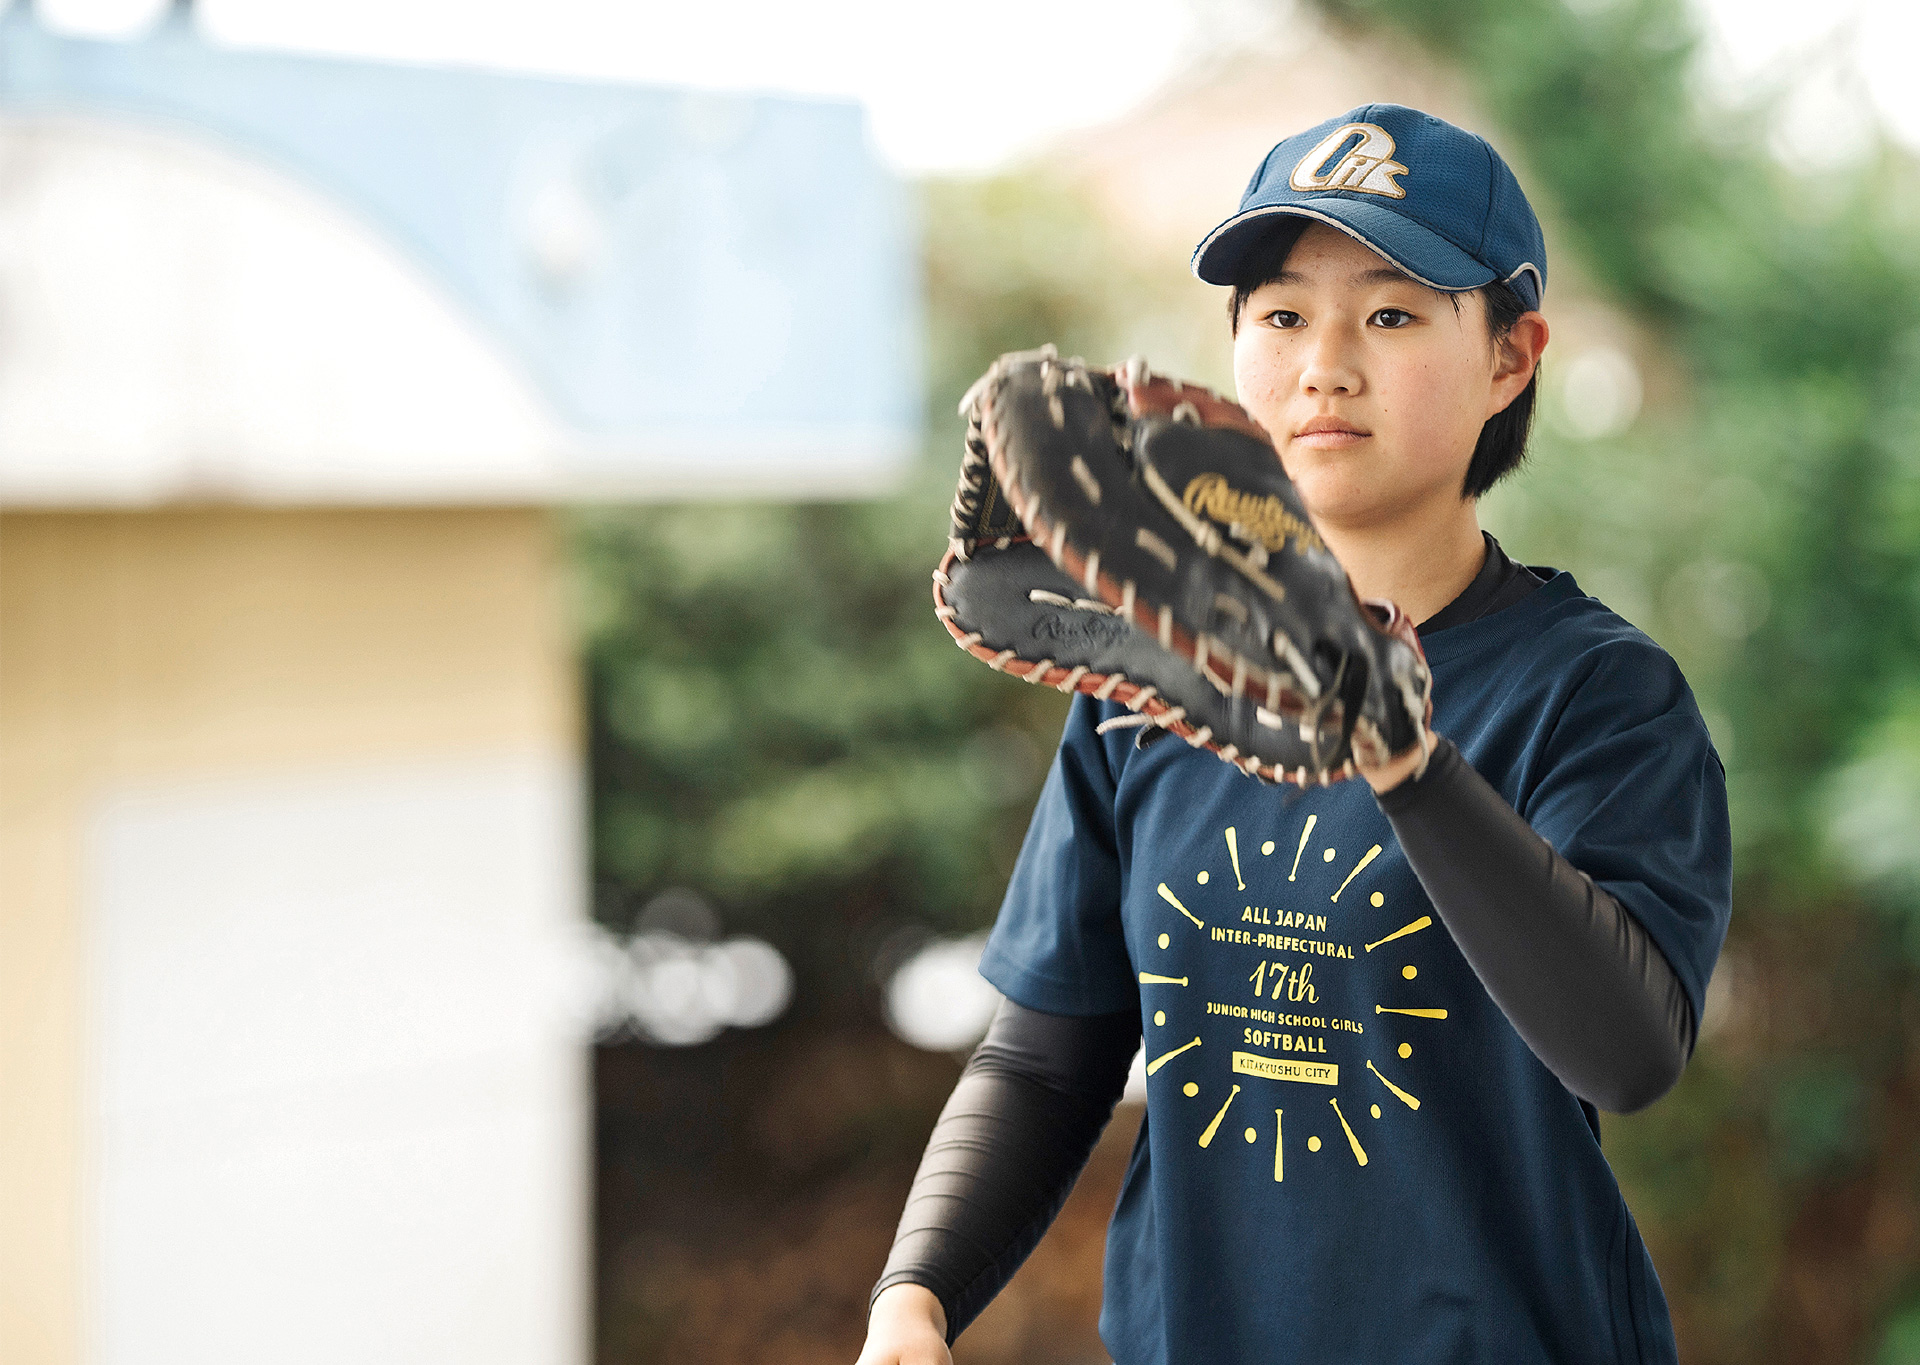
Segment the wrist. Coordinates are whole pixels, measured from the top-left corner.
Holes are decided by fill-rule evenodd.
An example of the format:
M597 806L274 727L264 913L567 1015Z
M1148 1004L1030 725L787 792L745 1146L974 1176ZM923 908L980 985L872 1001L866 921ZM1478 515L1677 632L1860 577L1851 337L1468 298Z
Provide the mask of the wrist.
M1381 765L1370 767L1356 765L1359 772L1377 796L1383 795L1424 772L1438 741L1438 737L1429 729L1422 727L1417 744Z
M902 1281L888 1286L875 1296L870 1308L869 1329L881 1325L897 1329L927 1328L945 1341L947 1334L947 1320L945 1310L938 1296L923 1285Z

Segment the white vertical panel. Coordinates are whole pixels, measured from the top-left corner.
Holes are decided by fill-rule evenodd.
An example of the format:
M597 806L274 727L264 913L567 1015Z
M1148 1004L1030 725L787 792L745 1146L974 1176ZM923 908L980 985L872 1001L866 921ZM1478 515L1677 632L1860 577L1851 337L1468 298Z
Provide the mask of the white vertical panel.
M436 1365L567 1365L584 1357L586 1055L567 1019L565 956L581 902L582 854L576 771L557 760L417 766L303 779L265 779L119 795L101 808L90 851L90 1365Z

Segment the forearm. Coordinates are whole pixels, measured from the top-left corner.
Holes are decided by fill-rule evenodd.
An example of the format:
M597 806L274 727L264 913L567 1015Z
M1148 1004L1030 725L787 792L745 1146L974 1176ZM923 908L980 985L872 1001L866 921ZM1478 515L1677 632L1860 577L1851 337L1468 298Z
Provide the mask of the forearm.
M1487 990L1534 1053L1576 1094L1603 1109L1627 1113L1653 1102L1675 1083L1693 1048L1696 1026L1692 1006L1664 955L1629 910L1556 852L1462 757L1450 741L1440 739L1423 775L1382 792L1378 800L1434 908Z
M1119 1099L1139 1033L1137 1014L1073 1018L1047 1015L1004 1002L982 1046L974 1054L937 1122L907 1200L891 1254L873 1295L901 1282L923 1285L940 1299L950 1342L986 1306L1033 1249L1063 1204Z

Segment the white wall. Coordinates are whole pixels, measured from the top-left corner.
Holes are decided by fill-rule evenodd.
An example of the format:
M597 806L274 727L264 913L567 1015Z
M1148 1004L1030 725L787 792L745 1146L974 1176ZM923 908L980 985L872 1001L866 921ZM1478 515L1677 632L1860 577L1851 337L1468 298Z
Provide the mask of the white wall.
M86 924L89 1014L87 1360L94 1365L565 1365L586 1355L586 1053L568 1009L568 955L582 869L575 773L561 762L447 760L295 778L232 779L120 793L100 805L89 835Z

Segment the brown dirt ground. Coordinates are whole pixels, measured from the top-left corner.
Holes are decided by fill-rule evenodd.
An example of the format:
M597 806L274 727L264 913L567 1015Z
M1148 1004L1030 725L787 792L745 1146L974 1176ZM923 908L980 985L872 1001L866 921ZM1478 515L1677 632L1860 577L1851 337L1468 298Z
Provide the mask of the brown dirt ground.
M596 1057L597 1359L600 1365L722 1365L852 1365L861 1348L868 1292L884 1260L921 1145L958 1071L958 1059L915 1052L881 1033L795 1029L734 1036L679 1053L630 1044L600 1049ZM1056 1223L1018 1275L957 1344L955 1365L1104 1365L1108 1358L1096 1335L1105 1230L1141 1114L1137 1106L1121 1108Z

